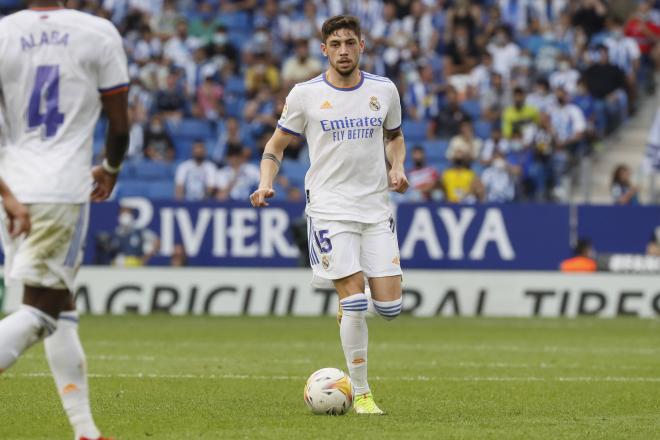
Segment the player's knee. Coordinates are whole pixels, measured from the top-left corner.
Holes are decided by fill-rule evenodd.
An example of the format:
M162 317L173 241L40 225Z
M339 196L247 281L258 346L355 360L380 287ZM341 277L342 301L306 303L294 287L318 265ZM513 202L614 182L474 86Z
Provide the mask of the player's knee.
M358 293L360 294L355 294L343 299L340 301L342 312L345 316L360 316L367 312L368 306L368 300L367 296L363 293Z
M389 301L379 301L373 300L374 307L377 313L385 319L389 321L394 319L399 316L402 310L402 298L398 298L397 300Z

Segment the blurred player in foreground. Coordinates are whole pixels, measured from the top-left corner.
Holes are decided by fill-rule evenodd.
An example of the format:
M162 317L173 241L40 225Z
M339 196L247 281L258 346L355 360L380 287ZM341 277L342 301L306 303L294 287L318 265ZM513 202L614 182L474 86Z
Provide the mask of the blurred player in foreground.
M402 307L401 271L395 226L389 204L388 189L402 193L409 187L404 171L405 145L401 129L401 108L397 88L389 79L360 71L358 65L364 46L358 19L350 16L337 16L327 20L322 27L322 50L331 67L324 73L308 81L296 85L289 94L275 133L266 145L261 164L260 186L250 197L254 207L268 206L267 199L274 196L273 181L279 169L284 151L293 136L305 136L309 145L311 164L305 179L311 266L316 277L332 280L340 298L340 336L348 368L356 392L355 411L361 414L382 414L371 394L367 379L367 356L368 332L365 316L369 301L365 293L365 275L368 280L375 310L389 321L399 315ZM391 167L388 172L385 158Z
M2 240L4 249L6 278L20 281L24 287L23 305L19 310L0 321L0 372L10 367L24 351L44 338L46 355L66 413L75 432L76 440L96 440L102 438L91 415L84 353L78 335L78 318L72 295L75 278L82 260L82 247L86 234L90 196L93 201L104 201L112 192L128 142L128 123L127 100L128 82L127 63L120 35L109 21L63 7L55 0L29 1L30 8L3 18L0 22L0 106L4 121L0 152L0 173L21 203L26 206L32 223L29 233L14 237L8 234L7 221L3 222ZM102 106L110 122L106 143L106 158L101 166L91 168L93 131ZM5 219L15 217L5 202Z

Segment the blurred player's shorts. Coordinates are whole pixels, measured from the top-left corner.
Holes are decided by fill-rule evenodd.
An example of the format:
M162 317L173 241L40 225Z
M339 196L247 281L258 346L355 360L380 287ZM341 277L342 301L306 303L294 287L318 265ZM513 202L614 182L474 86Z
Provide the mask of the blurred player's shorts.
M28 204L32 227L27 237L23 236L11 239L8 229L8 219L3 209L1 213L0 235L5 255L5 279L18 281L26 285L56 289L66 289L73 291L75 277L81 264L83 255L82 248L86 235L89 216L89 204L63 204Z

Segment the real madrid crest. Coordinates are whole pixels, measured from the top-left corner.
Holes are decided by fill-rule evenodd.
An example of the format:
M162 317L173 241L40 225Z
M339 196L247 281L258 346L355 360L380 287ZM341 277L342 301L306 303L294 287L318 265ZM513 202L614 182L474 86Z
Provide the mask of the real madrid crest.
M326 270L328 270L330 266L330 260L328 256L326 255L322 255L321 261L323 269Z
M381 106L376 96L372 96L370 99L370 101L369 106L371 110L376 111L380 110Z

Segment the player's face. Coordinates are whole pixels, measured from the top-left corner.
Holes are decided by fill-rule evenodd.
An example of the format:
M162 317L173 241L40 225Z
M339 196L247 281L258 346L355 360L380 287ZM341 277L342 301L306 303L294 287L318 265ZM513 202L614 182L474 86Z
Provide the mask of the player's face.
M352 30L346 29L340 29L328 37L326 43L321 45L322 50L324 55L328 57L330 66L342 76L349 76L358 67L359 63L360 55L364 49L364 41L359 39L357 35Z

